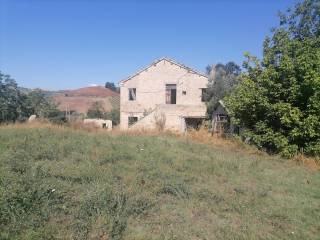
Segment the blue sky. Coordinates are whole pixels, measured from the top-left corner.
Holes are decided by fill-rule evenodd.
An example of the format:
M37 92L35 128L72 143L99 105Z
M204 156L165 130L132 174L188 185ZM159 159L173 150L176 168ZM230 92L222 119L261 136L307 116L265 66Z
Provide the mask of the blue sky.
M239 64L244 60L243 53L247 51L260 57L262 53L262 44L264 37L270 33L270 29L278 25L277 13L293 6L298 1L294 0L184 0L110 0L0 0L0 70L5 73L10 74L21 86L34 88L38 87L51 90L66 89L72 89L97 84L102 85L107 81L116 83L157 59L166 56L204 72L207 65L219 62L224 63L231 60Z

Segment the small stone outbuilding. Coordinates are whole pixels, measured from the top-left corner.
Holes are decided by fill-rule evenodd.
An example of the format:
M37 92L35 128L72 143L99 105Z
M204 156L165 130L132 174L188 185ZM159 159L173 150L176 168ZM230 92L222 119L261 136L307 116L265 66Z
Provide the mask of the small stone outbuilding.
M239 132L239 128L232 123L228 110L222 100L220 100L215 110L212 115L212 133L234 133Z
M36 121L37 117L36 115L31 115L28 119L28 123L32 123L32 122Z
M112 122L111 120L97 119L84 119L84 124L88 125L92 125L98 128L108 129L106 130L110 131L112 130Z

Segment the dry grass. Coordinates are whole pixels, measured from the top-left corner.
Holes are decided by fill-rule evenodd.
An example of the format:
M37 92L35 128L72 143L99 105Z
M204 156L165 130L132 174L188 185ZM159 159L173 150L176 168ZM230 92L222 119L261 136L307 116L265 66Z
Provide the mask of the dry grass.
M61 126L54 126L44 123L35 123L28 125L12 125L0 127L0 239L126 239L130 240L149 239L286 239L317 239L320 233L319 197L320 172L310 170L291 161L262 154L249 154L233 141L216 138L210 138L202 132L177 135L170 133L144 132L108 132L101 130L93 131L80 128L76 130Z
M226 138L226 136L217 134L212 135L207 129L203 128L197 131L196 130L190 131L182 137L189 139L205 144L216 146L226 149L231 149L235 152L241 152L247 154L261 155L266 158L272 158L274 157L260 150L255 147L247 144L239 140L232 138ZM320 161L318 161L314 158L308 157L302 154L298 154L300 155L295 156L292 160L300 165L305 166L313 170L320 170Z
M320 170L320 161L316 160L315 158L307 157L301 154L298 155L293 158L294 162L295 161L299 164L305 166L306 166L310 169L315 170Z
M206 128L202 127L198 130L190 130L185 134L175 131L171 131L147 130L143 129L139 130L132 130L124 131L120 130L119 126L115 126L112 131L107 131L104 129L99 128L94 125L85 124L81 121L75 121L71 122L68 126L58 125L52 125L49 121L43 120L38 120L31 123L19 123L6 125L2 125L1 127L18 128L41 128L62 129L69 128L90 133L99 134L106 134L116 136L173 136L182 139L195 141L200 143L223 148L226 149L232 149L235 153L240 152L245 154L256 155L262 156L266 158L272 158L274 157L260 150L253 146L246 144L240 140L222 135L216 134L212 135ZM291 159L294 163L305 166L312 170L320 170L320 162L314 158L300 154Z

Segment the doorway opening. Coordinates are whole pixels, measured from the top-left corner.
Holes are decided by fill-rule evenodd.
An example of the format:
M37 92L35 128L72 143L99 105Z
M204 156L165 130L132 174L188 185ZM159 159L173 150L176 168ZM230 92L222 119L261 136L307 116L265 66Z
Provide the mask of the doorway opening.
M197 118L185 118L185 122L186 130L190 129L199 130L203 122L204 118L199 118L199 117Z

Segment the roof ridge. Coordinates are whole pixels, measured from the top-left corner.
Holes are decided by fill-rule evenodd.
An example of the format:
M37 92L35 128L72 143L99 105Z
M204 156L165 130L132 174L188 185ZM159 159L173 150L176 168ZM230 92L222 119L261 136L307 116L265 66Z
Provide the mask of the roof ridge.
M170 58L166 57L164 59L173 63L186 69L190 70L199 75L201 75L205 77L207 77L205 74L193 68L186 66L186 65L179 62Z
M142 72L146 70L152 66L164 60L176 65L182 68L187 69L187 70L204 77L208 77L203 73L202 73L199 71L189 67L172 59L168 57L162 57L154 61L146 67L143 68L139 70L134 74L118 82L120 83L120 84L129 80L136 76Z

